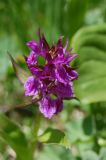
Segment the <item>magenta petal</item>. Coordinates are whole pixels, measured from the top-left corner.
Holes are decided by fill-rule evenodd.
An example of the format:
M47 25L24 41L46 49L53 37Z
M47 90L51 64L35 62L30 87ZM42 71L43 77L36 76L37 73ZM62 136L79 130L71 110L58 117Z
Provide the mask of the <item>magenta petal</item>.
M39 103L39 107L40 111L45 117L51 119L49 118L53 118L52 117L56 112L55 101L53 100L49 97L46 97L42 99Z
M58 54L58 59L60 55L61 56L63 57L64 55L64 49L61 47L59 47L57 52Z
M69 66L66 65L64 66L67 73L71 80L74 80L78 78L78 74L77 71L74 70Z
M31 51L30 55L28 56L27 61L28 66L33 65L35 65L37 62L37 57L34 51Z
M41 40L43 44L43 46L42 47L48 51L50 48L48 42L47 42L45 37L43 33Z
M63 107L63 100L60 98L59 98L55 101L56 109L56 113L54 114L56 114L62 111Z
M57 112L61 112L63 108L63 102L61 98L56 99L56 100L50 98L50 97L46 97L42 99L39 103L39 107L40 111L45 117L50 119L50 117L51 119L53 115L59 113Z
M75 59L77 57L75 56L79 56L75 53L70 53L72 54L68 54L66 57L66 62L68 63Z
M58 82L56 86L52 88L52 92L57 95L57 96L62 98L65 99L70 99L74 97L73 92L73 85L71 81L70 84L66 84L66 85L62 83L60 83Z
M38 91L38 85L39 87L38 80L37 82L33 76L30 76L27 80L24 85L25 91L25 96L33 96L37 95Z
M38 77L37 78L42 76L42 70L38 67L34 66L30 66L29 68L32 74L36 76L34 77Z
M64 36L60 36L60 38L59 38L57 43L57 47L63 47L62 41L63 37Z
M69 82L68 78L67 73L64 68L65 67L59 66L58 66L55 71L55 75L57 80L62 83L67 84Z
M78 74L75 70L71 70L70 74L71 80L74 80L78 78Z
M60 64L64 64L65 59L63 55L57 57L51 62L56 65Z
M33 40L28 42L27 41L27 46L37 53L41 52L40 51L38 43Z

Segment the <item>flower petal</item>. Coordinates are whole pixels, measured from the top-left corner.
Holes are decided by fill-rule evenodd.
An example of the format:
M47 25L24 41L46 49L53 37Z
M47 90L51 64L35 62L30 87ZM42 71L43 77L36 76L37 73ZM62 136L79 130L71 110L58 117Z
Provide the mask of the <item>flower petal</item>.
M48 96L44 98L39 102L39 107L40 111L45 117L50 119L50 117L51 119L53 115L59 113L57 112L61 112L63 108L63 102L61 98L53 99L50 98L52 97L48 97Z
M43 48L47 50L51 49L50 48L48 42L47 42L45 37L43 33L42 38L41 40L43 44Z
M76 56L79 56L75 53L70 53L72 54L68 54L66 57L65 63L69 63L70 62L76 58Z
M37 55L40 51L39 45L36 41L32 40L32 41L27 42L27 46L33 50L33 52L34 50L36 54L37 52Z
M70 84L66 84L66 85L62 83L58 82L56 86L55 84L54 88L53 86L51 90L52 93L57 95L57 96L62 98L65 99L70 99L74 97L73 90L73 85L71 81Z
M30 66L29 68L32 74L36 76L37 78L42 76L42 72L43 72L41 68L36 66Z
M70 74L71 80L74 80L78 78L78 74L75 70L71 70Z
M64 68L63 66L58 66L55 70L55 75L57 80L62 83L67 84L69 81L67 74L67 73Z
M55 102L56 109L56 113L54 114L56 114L62 111L63 107L63 100L60 98L58 98Z
M50 119L56 112L55 101L54 101L49 97L44 97L39 103L39 107L40 111L45 117Z
M78 74L77 71L76 71L69 66L67 65L64 66L64 67L67 73L71 80L74 80L78 78Z
M27 61L28 66L33 65L35 65L37 62L37 57L34 51L31 51L31 52L26 61Z
M27 79L27 80L24 85L25 91L25 96L34 96L38 94L38 88L39 84L38 81L35 80L35 77L31 76Z
M63 40L63 36L59 36L61 37L59 38L56 46L59 47L63 47L62 40Z

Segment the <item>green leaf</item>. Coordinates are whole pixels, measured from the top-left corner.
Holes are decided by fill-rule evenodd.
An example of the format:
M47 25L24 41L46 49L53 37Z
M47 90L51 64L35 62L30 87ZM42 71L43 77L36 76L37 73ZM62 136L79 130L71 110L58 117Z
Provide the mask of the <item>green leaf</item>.
M90 62L86 62L82 64L79 70L79 76L80 76L78 81L76 83L76 93L78 97L81 101L83 103L90 103L104 101L106 100L106 82L105 84L106 80L106 64L104 62L92 61L88 61Z
M106 58L106 25L105 23L101 25L96 25L88 27L85 27L77 31L77 32L74 36L72 40L72 46L74 49L80 56L79 55L79 60L82 62L90 59L91 60L96 58L97 56L97 59L102 57L102 61L103 59L103 55L104 57L104 61ZM82 58L84 60L82 61Z
M99 160L106 160L106 148L101 148L99 158Z
M75 159L72 154L70 149L66 149L65 147L56 145L44 145L44 149L42 151L38 156L37 160L75 160Z
M38 140L41 142L49 144L55 144L62 145L66 147L70 147L69 146L67 139L65 135L62 131L55 129L49 128L40 136L39 136Z
M82 156L82 160L99 160L99 157L98 156L95 152L91 151L85 151Z
M9 56L13 66L15 72L17 77L22 84L24 84L27 79L29 76L29 74L19 66L10 54L8 53Z
M80 2L79 4L77 0L68 0L66 3L64 11L65 12L64 15L64 22L63 26L64 24L64 28L66 32L66 33L70 33L71 36L82 26L83 22L87 7L87 2L89 1L85 0L87 1L84 0L80 1ZM76 11L77 8L77 13Z
M106 63L100 61L96 61L92 60L93 61L89 61L84 63L80 66L79 71L82 76L80 78L79 76L79 81L83 83L87 80L91 80L95 78L98 79L96 78L102 77L106 77Z
M80 66L83 62L87 61L92 60L97 60L105 62L106 60L106 52L100 49L95 46L90 46L92 47L87 46L83 46L83 47L79 49L78 53L80 53L79 59L80 61Z
M82 28L77 31L72 40L74 47L76 46L76 41L78 42L79 37L80 38L84 36L86 36L94 34L102 35L106 35L106 23L102 23L104 24L99 24L85 27ZM77 42L77 46L78 44ZM80 44L82 44L81 42Z
M103 25L96 25L88 27L85 27L79 30L75 35L72 41L72 45L74 49L79 55L79 72L78 70L79 75L79 79L76 83L76 88L75 86L77 96L81 101L83 103L88 104L96 102L99 102L106 101L106 62L106 24L101 24Z
M92 140L93 130L93 128L87 127L87 130L85 127L85 119L81 118L77 118L79 119L73 119L69 122L65 124L65 126L67 133L68 140L72 143L76 143L79 142L77 143L83 142L87 143ZM89 125L92 127L94 127L92 123L92 119L90 123L89 121ZM89 133L87 133L88 131L89 129Z
M32 159L32 156L31 151L28 145L28 143L25 136L21 130L18 125L17 125L6 117L6 116L0 113L0 138L1 138L9 145L14 149L16 153L19 158L19 160L27 160Z

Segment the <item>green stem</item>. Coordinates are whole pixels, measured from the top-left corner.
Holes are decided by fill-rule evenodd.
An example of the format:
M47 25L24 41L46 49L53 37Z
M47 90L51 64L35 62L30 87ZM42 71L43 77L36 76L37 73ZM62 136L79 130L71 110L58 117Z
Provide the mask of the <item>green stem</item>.
M32 153L33 155L37 144L37 140L39 128L40 128L41 116L38 110L37 111L34 121L32 129L32 140L30 144L31 145Z

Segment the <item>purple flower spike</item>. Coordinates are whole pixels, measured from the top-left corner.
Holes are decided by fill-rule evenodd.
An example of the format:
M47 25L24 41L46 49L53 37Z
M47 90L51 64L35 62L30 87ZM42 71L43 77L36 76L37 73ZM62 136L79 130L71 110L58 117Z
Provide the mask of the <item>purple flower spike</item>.
M47 118L52 118L52 116L62 111L63 107L63 100L67 99L71 99L75 97L74 95L73 82L75 80L78 78L78 73L70 66L70 62L74 60L77 55L76 53L72 53L72 49L68 49L68 40L66 40L66 44L64 47L62 41L63 37L60 37L57 43L51 47L49 45L45 38L45 36L40 34L40 31L39 34L39 42L33 41L31 41L27 43L28 47L32 50L30 54L26 59L26 63L32 76L30 76L27 80L24 85L25 91L25 95L28 96L32 96L33 99L36 95L40 99L38 103L40 112ZM43 62L38 60L40 58L45 61L45 63L41 63ZM42 97L38 96L40 96L40 92Z

